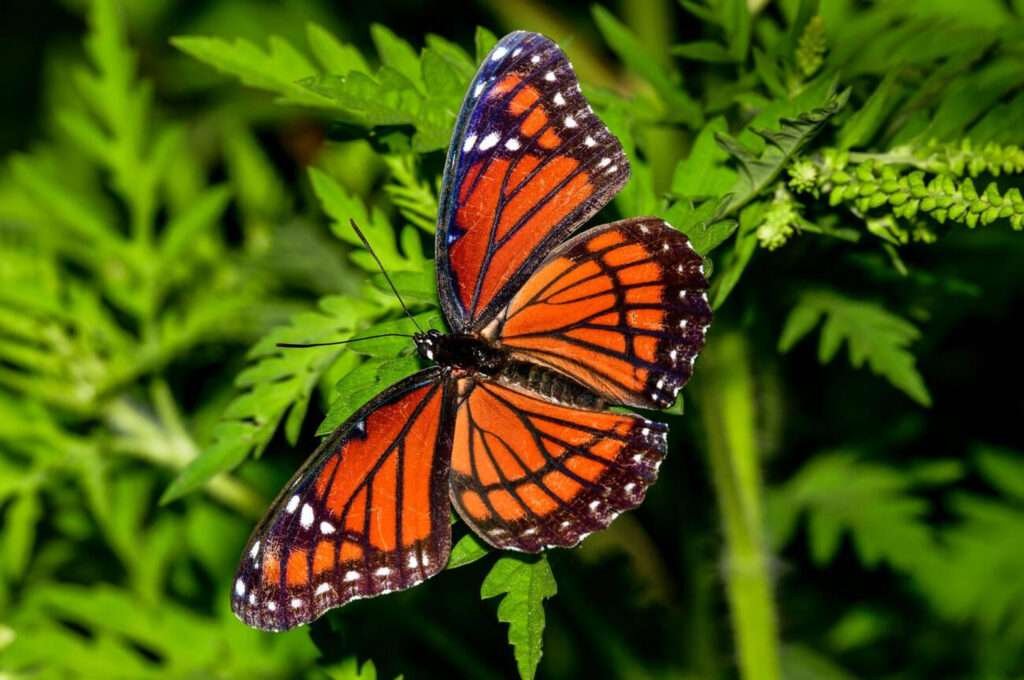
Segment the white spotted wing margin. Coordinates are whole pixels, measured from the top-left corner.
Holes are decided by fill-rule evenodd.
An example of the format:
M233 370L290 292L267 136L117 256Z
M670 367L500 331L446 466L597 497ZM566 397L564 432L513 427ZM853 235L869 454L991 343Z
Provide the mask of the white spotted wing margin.
M485 58L471 84L456 122L445 165L436 242L438 293L446 318L454 332L468 332L484 328L550 250L607 204L629 179L629 163L619 142L592 109L582 93L572 65L557 44L543 35L518 30L503 37ZM503 189L496 201L488 201L497 186ZM488 285L491 276L501 281L498 285Z
M266 631L284 631L313 621L328 610L354 600L411 588L444 569L451 547L448 492L451 443L451 413L454 391L446 369L432 366L397 383L369 402L328 437L285 486L245 545L231 593L232 611L247 625Z

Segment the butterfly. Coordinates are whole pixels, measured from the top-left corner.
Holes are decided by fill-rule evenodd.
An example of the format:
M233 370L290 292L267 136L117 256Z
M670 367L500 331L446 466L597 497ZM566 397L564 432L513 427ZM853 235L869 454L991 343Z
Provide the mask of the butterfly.
M685 236L657 217L632 218L570 234L610 201L628 180L629 166L622 147L585 101L569 61L554 41L535 33L514 32L501 39L487 56L466 93L446 159L436 239L438 295L451 335L431 330L413 336L418 354L432 365L384 390L329 436L287 484L245 546L231 596L234 614L254 628L280 631L313 621L333 606L414 586L445 568L451 548L450 506L470 529L493 548L530 552L573 546L643 500L666 452L667 426L609 406L669 407L691 374L711 319L702 261Z

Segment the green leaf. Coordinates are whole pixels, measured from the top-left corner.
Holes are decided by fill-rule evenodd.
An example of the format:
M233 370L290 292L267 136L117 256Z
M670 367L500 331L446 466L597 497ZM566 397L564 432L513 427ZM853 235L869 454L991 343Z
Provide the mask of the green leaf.
M839 129L837 146L842 149L848 149L862 146L871 141L899 101L901 93L897 88L898 81L895 72L887 75L875 89L862 107L851 115Z
M339 296L321 300L322 312L301 314L294 317L289 325L272 330L249 353L256 362L238 376L236 383L242 391L228 406L214 432L212 443L184 468L163 494L160 503L168 503L193 491L220 474L234 468L251 455L260 455L283 419L293 410L304 413L311 394L321 376L339 358L344 346L313 347L297 350L275 348L277 343L313 343L349 338L354 329L379 313L377 306ZM293 427L290 434L293 438L297 432Z
M968 126L987 112L1008 92L1018 88L1024 83L1024 69L1017 59L997 62L964 75L949 85L928 127L920 136L924 140L932 139L947 140L956 139Z
M729 50L718 43L711 41L696 41L690 43L680 44L672 47L671 52L675 55L688 59L713 63L729 63L734 61L734 57Z
M168 266L178 263L185 250L190 247L195 247L196 241L219 225L219 221L230 200L231 196L227 188L222 186L216 186L208 189L198 196L192 204L167 224L160 238L160 255Z
M362 243L349 222L353 219L365 235L388 272L401 271L420 271L427 261L421 251L414 250L404 253L399 249L394 230L384 214L378 208L368 209L360 199L347 192L333 177L318 169L312 167L309 172L314 190L324 210L332 219L331 226L336 236L346 242L361 247L353 253L353 261L365 270L375 272L379 269L369 254L362 249Z
M4 527L3 542L6 571L10 579L16 582L21 579L29 563L36 537L37 524L43 512L35 489L29 488L19 494L7 509L4 518Z
M730 219L716 219L722 201L708 200L694 207L687 201L677 201L664 214L667 221L682 232L689 238L694 249L703 256L707 256L710 252L726 241L736 230L738 221Z
M592 14L599 29L610 47L630 69L649 82L661 101L664 115L668 120L680 122L692 128L698 128L702 123L703 116L699 105L683 90L679 74L668 70L629 29L604 8L595 4L592 8Z
M921 405L930 406L931 398L922 378L916 368L915 358L906 348L920 337L920 333L915 326L873 303L851 299L829 291L812 291L802 294L787 320L779 341L779 351L787 352L816 326L821 318L825 318L819 345L819 362L826 363L832 359L844 341L848 342L850 362L856 369L866 364L874 373L883 377Z
M428 234L434 233L438 215L438 200L430 183L419 177L416 158L411 155L397 157L389 156L384 159L390 170L389 182L384 187L390 199L405 219Z
M224 39L194 36L180 36L171 39L172 45L193 57L212 66L221 72L235 77L248 86L280 94L287 103L322 108L333 108L334 104L330 99L303 86L300 82L317 75L319 71L309 59L284 39L274 36L269 39L269 46L266 51L249 41L240 38L230 41Z
M369 73L370 69L360 51L354 47L343 43L327 30L315 23L310 22L307 26L307 39L311 49L316 57L325 73L343 75L353 71Z
M681 197L708 198L720 199L735 186L737 179L737 172L726 165L730 154L716 142L716 135L725 133L728 126L724 117L719 116L709 121L699 133L687 158L679 162L674 173L672 183L672 194Z
M936 611L950 621L960 625L967 620L976 625L982 634L1004 640L1015 649L1024 643L1024 555L1017 542L1008 538L1019 536L1024 532L1024 514L1019 503L964 494L954 497L951 509L957 520L941 535L946 549L914 572L916 586L921 588Z
M871 567L883 561L903 570L916 569L920 561L938 552L938 544L927 522L928 503L910 493L916 481L896 469L862 460L850 452L840 451L818 454L789 480L770 493L768 512L770 530L775 546L783 546L791 539L798 515L806 512L812 559L821 566L834 559L844 533L849 532L858 556L865 565Z
M377 674L375 665L372 660L367 660L361 664L357 658L353 657L320 669L332 680L377 680Z
M482 63L486 56L499 40L491 31L484 27L478 26L475 32L474 42L475 48L475 57L477 63Z
M765 190L808 142L821 131L829 119L841 110L848 100L850 91L846 90L841 93L828 95L823 105L801 114L795 118L781 118L778 129L764 129L751 126L748 131L763 140L763 150L759 153L723 133L716 134L717 141L739 162L742 175L731 190L732 197L723 208L723 214L730 214L737 211Z
M472 533L468 533L460 539L452 549L447 567L447 569L453 569L470 564L486 556L491 551L490 547Z
M515 557L502 557L497 560L481 585L481 598L503 597L497 610L499 621L509 624L509 641L513 648L520 677L526 680L533 680L542 654L543 633L545 624L543 601L557 594L557 586L553 574L545 557L542 555L534 559L526 559Z
M420 61L416 52L410 44L400 38L387 27L380 24L372 24L371 29L371 35L379 55L383 64L395 70L406 78L421 91L425 88L421 76Z
M740 214L737 236L733 248L723 256L716 268L710 293L712 309L719 309L741 278L757 247L757 228L766 207L763 203L755 203L745 207ZM718 225L713 232L709 226L707 237L721 238L728 225L725 221L720 221L711 226ZM722 203L726 203L731 199L727 196ZM721 206L715 212L721 215Z
M1024 456L1020 452L989 446L978 447L974 455L981 474L994 486L1006 495L1020 502L1024 502Z
M283 633L271 639L240 627L232 617L215 618L197 613L175 602L151 602L126 589L100 584L85 586L45 583L32 590L24 607L25 614L16 622L14 640L4 651L5 668L45 668L61 676L109 677L113 667L123 677L192 677L210 675L210 669L233 677L305 675L319 655L315 646L304 632Z

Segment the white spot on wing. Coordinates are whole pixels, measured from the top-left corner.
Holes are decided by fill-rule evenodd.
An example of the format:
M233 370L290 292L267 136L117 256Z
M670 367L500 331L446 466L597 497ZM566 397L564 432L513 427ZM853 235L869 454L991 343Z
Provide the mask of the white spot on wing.
M352 582L360 579L361 577L360 572L353 570L349 570L345 575L343 580L346 582Z
M604 157L599 161L598 166L599 168L603 168L611 163L611 159L607 157Z
M302 506L300 518L300 523L302 527L308 529L313 523L315 518L313 508L307 503Z
M531 63L535 64L539 63L540 59L540 55L534 55L531 59Z
M564 123L567 128L576 128L578 125L575 119L570 116L565 116Z
M479 97L483 91L485 87L486 83L484 81L480 81L474 88L473 97Z
M545 74L544 79L549 82L554 82L556 79L555 73L553 71L549 71Z
M293 495L289 500L285 509L289 514L294 513L298 506L300 501L299 495Z
M248 601L250 605L255 605L256 603L256 596L254 592L250 592L249 596Z
M498 143L500 136L498 132L491 132L482 139L478 147L481 151L490 149Z
M334 533L335 527L330 523L326 521L322 521L320 524L320 530L322 534L328 535Z
M512 55L513 57L517 57L522 51L522 48L517 48L513 51Z
M387 576L391 573L391 569L388 567L380 567L374 571L375 576L383 577Z
M587 147L592 147L596 145L596 140L592 137L588 135L585 139L584 142Z
M408 567L412 568L416 568L419 564L419 562L415 554L409 556L408 563Z
M252 546L249 552L250 557L255 559L258 553L260 545L260 541L258 539Z
M521 145L517 138L512 137L505 141L505 147L511 151L515 151L519 149Z
M268 601L270 602L267 602L267 609L270 611L276 611L277 607L276 603L272 601Z
M235 590L236 594L240 597L244 595L246 591L246 587L244 582L240 579L237 579L235 585Z
M321 595L331 590L331 584L324 582L319 585L315 591L315 595Z
M463 146L463 151L468 152L473 146L477 142L477 137L474 133L465 138Z
M503 47L498 47L491 53L491 61L500 61L508 52L507 48Z
M292 598L290 603L292 608L295 609L302 607L303 601L299 598Z
M566 101L561 93L556 93L554 97L553 96L553 101L555 105L560 107L565 105Z

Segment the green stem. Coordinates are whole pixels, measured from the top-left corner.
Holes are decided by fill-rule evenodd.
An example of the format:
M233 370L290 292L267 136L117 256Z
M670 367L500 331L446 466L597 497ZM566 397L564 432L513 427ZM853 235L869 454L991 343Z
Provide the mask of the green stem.
M745 339L738 332L729 332L717 336L703 356L697 393L701 415L705 427L713 481L726 537L724 570L741 677L745 680L778 680L781 676L777 623L769 571L770 560L763 528L761 485L757 441L754 387Z

